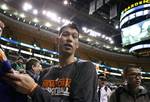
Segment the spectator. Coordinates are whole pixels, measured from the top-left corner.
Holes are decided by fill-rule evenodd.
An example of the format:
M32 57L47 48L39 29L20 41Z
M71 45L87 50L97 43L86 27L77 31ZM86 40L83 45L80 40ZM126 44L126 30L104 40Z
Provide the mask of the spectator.
M25 65L24 60L25 59L21 56L19 56L15 62L15 63L12 64L13 69L17 70L15 71L25 70L24 63Z
M125 85L122 87L117 88L112 94L110 97L110 102L150 102L150 99L146 89L142 86L141 85L141 78L142 80L141 70L138 66L134 65L129 65L124 69L123 74L123 75L127 83L127 85Z
M42 72L42 67L39 60L35 58L31 58L27 60L26 65L26 72L36 81L34 82L38 82L40 76L41 70Z
M98 88L98 92L99 102L108 102L111 92L111 90L108 86L107 78L104 76L100 76L99 74L98 78L99 82Z

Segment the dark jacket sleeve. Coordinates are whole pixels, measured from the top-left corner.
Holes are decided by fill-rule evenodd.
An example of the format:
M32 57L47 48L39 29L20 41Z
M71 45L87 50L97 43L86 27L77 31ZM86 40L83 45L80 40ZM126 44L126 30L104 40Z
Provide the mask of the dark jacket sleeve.
M31 95L32 101L33 102L52 102L51 99L51 94L46 90L38 86Z
M82 65L80 65L79 69L77 70L79 70L74 80L73 81L72 86L71 90L72 88L71 101L69 102L97 102L98 98L97 93L96 89L97 91L97 78L96 69L94 65L90 62L83 62Z
M116 91L112 92L112 93L109 99L109 102L117 102L116 97Z

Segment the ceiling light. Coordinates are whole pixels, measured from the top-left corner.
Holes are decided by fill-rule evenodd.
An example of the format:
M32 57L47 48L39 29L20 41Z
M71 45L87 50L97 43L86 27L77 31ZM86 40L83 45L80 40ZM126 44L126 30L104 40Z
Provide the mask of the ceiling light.
M33 21L34 22L36 23L40 21L36 18L34 18Z
M38 10L36 9L34 9L33 12L34 15L37 15L38 14Z
M114 50L118 50L118 48L116 47L114 47Z
M46 22L45 25L47 27L51 27L52 25L48 22Z
M102 34L102 38L105 38L107 36L103 35Z
M32 5L28 3L24 3L23 8L24 11L27 11L32 9Z
M58 26L57 31L59 31L61 27L59 27Z
M64 0L63 3L64 5L68 5L69 4L68 0Z
M122 53L123 52L127 51L125 49L121 49Z
M82 39L84 37L81 35L79 35L79 38Z
M114 41L110 41L110 44L114 44Z
M9 9L7 5L6 4L2 4L1 7L3 10L8 10Z
M14 15L18 15L18 12L14 12Z
M117 29L120 27L117 25L114 27Z
M87 38L87 40L88 42L93 41L89 38Z
M24 18L26 16L22 13L21 12L20 17Z
M27 21L25 20L24 18L23 22Z
M42 13L44 15L46 15L46 10L43 10Z

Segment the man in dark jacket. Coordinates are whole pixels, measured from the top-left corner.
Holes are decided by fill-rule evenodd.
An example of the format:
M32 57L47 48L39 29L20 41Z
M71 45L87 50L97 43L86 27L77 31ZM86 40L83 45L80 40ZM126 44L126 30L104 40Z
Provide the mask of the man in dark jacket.
M36 82L34 82L32 78L25 74L7 74L8 81L11 81L11 83L15 84L16 89L20 92L27 94L29 94L34 102L97 102L98 97L96 92L97 88L97 80L96 69L94 65L91 62L87 61L81 62L76 60L75 58L75 54L76 50L79 46L79 31L75 24L68 24L60 29L59 35L57 39L58 48L59 54L59 60L60 64L49 69L44 71L40 79L40 82L38 86Z
M29 58L26 63L26 70L27 74L28 74L36 81L34 82L38 82L40 75L40 74L42 71L42 67L39 60L35 58Z
M114 94L113 92L110 98L110 102L150 102L150 100L147 90L142 86L141 85L141 77L142 79L141 71L138 66L134 65L128 65L124 70L123 74L125 79L126 79L127 85L125 85L122 87L120 87L114 91Z

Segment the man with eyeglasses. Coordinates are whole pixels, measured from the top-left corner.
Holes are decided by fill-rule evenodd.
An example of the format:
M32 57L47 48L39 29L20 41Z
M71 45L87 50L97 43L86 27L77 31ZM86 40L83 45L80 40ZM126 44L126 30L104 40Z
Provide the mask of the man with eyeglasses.
M125 85L122 87L120 87L114 91L110 97L110 102L150 102L149 94L146 89L142 86L141 85L141 78L142 80L141 70L138 66L134 65L129 65L124 69L123 74L123 75L127 83L127 85Z

